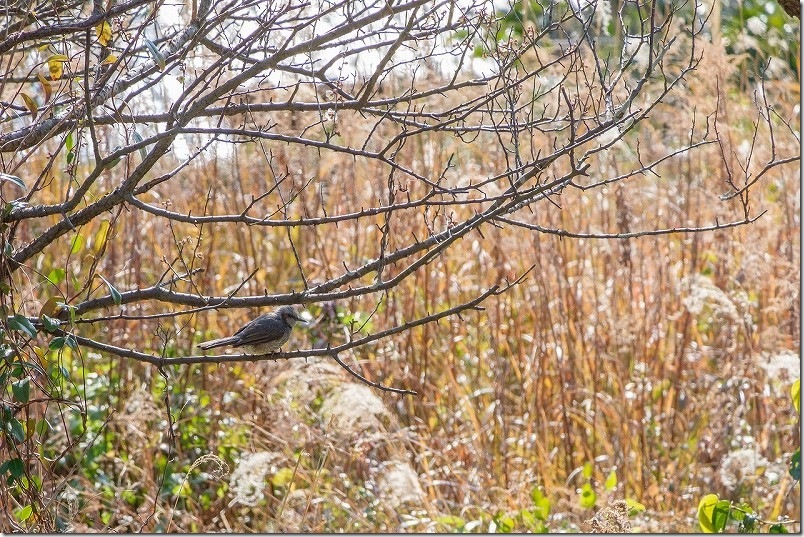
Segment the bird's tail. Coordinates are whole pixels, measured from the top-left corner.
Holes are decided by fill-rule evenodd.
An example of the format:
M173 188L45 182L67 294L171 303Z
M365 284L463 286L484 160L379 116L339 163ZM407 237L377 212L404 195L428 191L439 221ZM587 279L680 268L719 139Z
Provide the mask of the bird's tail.
M205 350L229 345L237 342L237 338L233 337L227 337L200 343L196 346Z

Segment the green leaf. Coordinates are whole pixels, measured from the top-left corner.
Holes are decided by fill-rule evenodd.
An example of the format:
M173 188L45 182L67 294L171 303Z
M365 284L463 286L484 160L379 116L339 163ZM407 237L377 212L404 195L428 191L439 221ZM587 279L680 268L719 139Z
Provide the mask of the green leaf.
M25 440L25 436L23 428L21 423L15 418L11 418L6 425L7 430L15 440L19 442L23 442Z
M75 160L76 152L74 151L75 147L75 140L73 131L70 131L67 135L65 139L65 146L67 150L66 159L67 165L71 164Z
M54 351L61 349L65 344L66 338L59 336L50 341L48 346L49 350Z
M159 71L164 71L166 65L166 61L164 55L159 51L154 43L148 39L145 39L145 44L149 51L149 52L159 67Z
M24 182L20 177L4 173L0 173L0 181L7 181L12 183L16 185L24 190L28 189L27 188Z
M139 500L138 494L134 491L129 489L130 490L123 490L120 494L120 498L130 505L136 507Z
M791 387L791 395L793 403L794 409L795 407L796 412L800 412L800 396L801 398L800 389L800 378L793 383Z
M768 533L774 534L785 533L789 533L789 532L785 527L783 524L775 524L769 527Z
M586 462L583 467L582 472L583 477L586 479L590 479L592 477L593 473L593 467L591 463L590 462Z
M501 533L511 533L515 527L515 520L511 516L506 514L502 512L498 512L493 518L493 520L497 527L497 531Z
M612 470L607 478L605 482L604 487L606 491L611 491L615 489L618 483L617 478L616 471Z
M107 162L103 166L103 170L109 170L115 167L121 161L122 157L118 156ZM115 146L112 150L110 154L113 154L121 150L123 148L120 146Z
M70 324L75 324L77 316L76 314L77 310L76 306L71 305L63 302L56 302L56 310L54 311L61 312L59 311L64 310L68 311Z
M85 237L79 233L76 233L71 240L71 255L77 254L83 247L85 243Z
M78 346L77 342L75 338L72 334L68 334L65 339L65 343L72 349L76 351L78 350Z
M101 275L98 275L106 284L109 289L111 295L115 304L119 306L122 302L122 297L118 290L107 280Z
M534 507L532 511L534 516L543 521L547 521L551 507L551 503L549 499L544 496L538 486L534 486L531 492L531 497Z
M7 469L13 478L18 479L23 475L25 470L23 461L19 458L15 458L10 460L3 464L5 466L7 463Z
M46 419L42 419L37 421L33 431L40 436L43 436L51 431L49 424Z
M293 477L294 472L293 468L283 467L278 470L271 478L271 482L273 486L277 488L286 487L291 481Z
M50 271L47 277L48 281L54 285L57 285L64 281L66 275L66 271L62 268L55 268Z
M797 481L801 481L801 474L800 451L800 447L792 456L790 465L789 474Z
M629 507L629 516L634 516L637 514L646 510L646 507L642 504L631 498L627 498L625 499L628 509Z
M60 366L55 370L60 376L60 377L66 381L70 381L70 371L66 368L64 366Z
M14 378L22 379L25 374L25 370L28 369L32 370L38 375L43 375L46 373L43 369L38 363L30 361L17 361L12 364L14 367L11 373Z
M30 518L33 513L33 508L30 504L20 509L15 510L15 517L21 522L25 522L29 518Z
M713 512L713 525L717 533L721 532L725 529L729 516L731 508L731 503L727 500L721 500L716 503Z
M135 130L132 135L135 142L138 143L142 142L144 140L142 136ZM144 161L147 156L147 151L145 147L141 147L139 150L140 155Z
M527 509L523 509L520 513L522 520L524 525L530 529L534 526L539 522L535 516Z
M37 332L35 328L31 322L28 318L19 314L15 314L8 322L8 327L12 330L21 331L33 339L35 337Z
M527 530L536 533L547 533L547 528L544 522L536 516L534 510L523 509L519 512L523 523Z
M12 383L12 392L14 399L22 403L28 403L30 396L30 377L26 377L16 382Z
M730 502L726 500L720 500L716 494L710 494L702 498L698 507L698 518L700 527L704 533L718 533L724 530L726 526L731 508Z
M189 484L186 480L182 480L182 482L177 484L172 487L171 492L174 495L182 497L190 497L192 494L192 489Z
M588 482L582 487L579 499L579 503L581 507L586 509L590 509L594 507L596 503L596 494L592 487Z
M445 515L437 518L435 521L446 526L450 528L461 529L466 525L465 520L460 517L453 515Z
M51 333L57 331L60 327L60 321L42 313L41 318L44 330Z
M734 508L731 513L732 518L737 521L743 521L747 517L751 516L756 513L751 506L744 501L738 508Z

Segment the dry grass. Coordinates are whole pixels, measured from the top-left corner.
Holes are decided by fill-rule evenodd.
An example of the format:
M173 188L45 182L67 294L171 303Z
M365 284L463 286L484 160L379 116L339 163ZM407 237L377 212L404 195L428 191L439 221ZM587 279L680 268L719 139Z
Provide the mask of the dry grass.
M178 368L169 372L168 397L175 429L168 433L165 380L148 366L92 354L57 357L70 371L86 370L73 389L87 397L88 430L52 478L66 478L72 492L60 496L62 518L76 530L215 531L375 531L448 529L446 514L487 525L494 514L531 507L531 488L539 485L552 503L551 531L582 528L593 512L579 507L577 490L587 481L578 470L589 462L600 508L610 499L635 498L647 507L633 529L660 531L695 531L697 500L708 492L749 503L769 520L781 514L799 519L798 489L786 474L790 454L798 448L798 422L786 390L793 378L763 366L785 353L799 354L800 186L797 166L773 169L752 191L754 213L768 211L756 224L716 233L646 237L624 241L573 240L508 228L487 227L383 296L336 304L347 311L370 314L373 332L454 305L505 279L514 279L534 265L527 279L502 296L488 301L484 311L413 330L348 358L370 378L419 391L418 398L350 392L355 409L374 408L350 427L331 414L346 380L342 372L320 361ZM122 290L151 285L175 258L206 270L183 290L225 295L256 269L242 295L302 288L286 232L280 228L171 227L134 211L118 215L100 272ZM291 208L292 218L319 211L346 212L374 205L386 195L387 170L373 164L297 148L246 145L232 158L210 158L157 189L147 202L168 203L177 211L236 213L274 182L274 173L290 173L279 189L284 195L312 180ZM645 177L586 192L567 191L550 204L535 207L530 220L544 226L575 230L614 231L704 224L741 218L734 205L717 200L726 189L722 162L714 145L660 167L661 178ZM111 322L102 330L81 326L81 333L147 351L188 355L201 337L224 334L241 325L252 313L229 310L162 321ZM599 177L618 172L634 155L637 139L647 160L686 139L692 114L717 107L714 78L702 75L638 131L601 157L594 167ZM290 232L311 284L377 255L380 218ZM495 169L501 156L490 142L459 146L456 140L434 133L405 147L399 158L439 173L451 153L458 155L455 176L483 176ZM739 88L724 88L722 133L737 159L757 110ZM192 462L211 455L267 487L255 492L254 506L234 501L234 482L214 476L215 458L195 468ZM395 238L426 237L429 227L444 228L447 215L412 210L394 218ZM340 342L344 331L316 304L321 323L297 334L293 343L303 349L317 340ZM50 416L65 416L45 449L57 452L83 429L72 408L49 406ZM767 461L764 470L729 480L723 472L733 451L750 448ZM779 112L788 118L798 98L781 84L766 88ZM51 291L28 272L26 307L34 312ZM343 117L339 129L343 139L359 135L360 119ZM67 267L80 281L88 260L75 256ZM164 311L166 304L146 304L128 309L131 314ZM728 62L712 57L707 68L728 77ZM777 148L786 155L797 151L795 139L788 135ZM602 493L603 483L613 469L619 482L611 493ZM770 149L761 136L755 157L766 160ZM266 213L279 205L275 195L261 204ZM406 477L406 464L418 478L419 491ZM47 275L52 260L41 258L37 268ZM389 468L403 484L389 485ZM256 465L250 470L237 469L247 459ZM79 230L90 238L98 229Z

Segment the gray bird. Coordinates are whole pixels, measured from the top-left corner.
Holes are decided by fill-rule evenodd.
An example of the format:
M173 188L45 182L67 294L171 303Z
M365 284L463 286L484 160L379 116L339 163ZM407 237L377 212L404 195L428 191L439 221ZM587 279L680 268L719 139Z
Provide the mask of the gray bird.
M241 328L232 336L199 343L198 347L205 350L218 347L229 346L242 348L248 354L266 354L278 351L282 345L288 341L293 327L297 321L307 323L304 319L298 315L292 306L288 305L279 308L273 312L261 315Z

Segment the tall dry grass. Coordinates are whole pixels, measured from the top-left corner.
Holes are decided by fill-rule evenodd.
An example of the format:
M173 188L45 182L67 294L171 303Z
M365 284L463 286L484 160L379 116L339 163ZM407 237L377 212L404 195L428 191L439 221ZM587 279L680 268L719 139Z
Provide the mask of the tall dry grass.
M799 489L786 474L790 454L798 448L798 421L786 390L792 380L774 366L786 353L799 354L800 242L799 171L796 165L773 169L751 191L753 211L767 213L752 225L707 234L677 234L621 240L570 239L507 227L485 227L384 295L310 307L321 323L296 333L293 344L303 349L317 341L342 342L344 330L326 315L330 306L369 317L373 332L455 305L502 281L512 281L533 267L524 281L485 303L484 310L411 330L347 358L370 378L419 391L417 398L377 394L391 413L370 438L355 439L320 417L325 394L344 380L337 371L287 363L175 368L166 380L149 366L91 353L59 355L56 359L76 375L74 390L86 399L91 419L83 430L69 407L53 405L47 411L58 420L50 449L81 439L52 477L67 480L72 495L57 490L62 515L76 530L125 529L203 531L369 531L445 529L437 517L448 514L488 524L490 516L530 506L532 488L539 485L552 503L551 530L576 529L592 514L577 504L583 465L590 463L599 507L610 499L635 498L648 508L635 524L645 531L691 531L699 497L709 492L750 503L770 520L781 513L799 519ZM239 293L250 295L304 287L296 267L300 262L311 284L378 255L383 217L291 230L285 228L170 225L144 213L128 210L109 216L114 231L100 270L122 291L152 285L166 269L205 269L190 282L176 282L179 290L214 295L228 294L256 270ZM388 170L375 163L281 144L248 144L230 156L210 154L142 199L182 212L239 213L263 190L276 189L255 211L272 214L292 192L299 192L286 217L349 212L387 202ZM551 202L535 206L527 218L538 225L577 231L608 232L709 224L742 218L737 206L717 199L726 190L723 156L713 144L659 166L659 176L638 177L589 191L567 190ZM697 77L639 128L595 161L592 174L600 178L622 173L639 156L647 161L685 142L693 116L700 126L716 108L730 166L737 170L757 114L749 88L731 86L730 59L709 50ZM192 353L199 338L230 333L257 312L224 310L174 318L78 326L82 334L144 351L179 356ZM490 137L465 146L450 136L432 132L403 147L399 160L437 175L454 153L454 177L481 177L496 173L503 154ZM229 481L191 463L212 453L234 468L248 453L271 452L265 496L255 507L232 503ZM417 475L424 495L412 503L390 504L371 486L381 461L407 459ZM414 209L394 215L390 250L472 212L469 205L450 214ZM725 472L732 453L746 447L768 461L764 472L733 482ZM781 81L765 89L779 114L793 121L798 94ZM35 311L52 291L27 270L17 284L30 286L25 306ZM73 256L68 263L67 295L74 293L89 267L87 257ZM339 136L359 140L367 127L357 115L339 117ZM760 162L769 158L768 133L760 131L753 157ZM158 313L173 306L147 303L128 307L127 314ZM797 140L790 134L776 138L779 153L796 153ZM602 494L602 483L613 470L619 481L614 491ZM36 269L46 275L59 255L39 258ZM323 370L298 383L298 366ZM98 232L94 224L78 230L88 238ZM414 197L423 187L413 182L404 185ZM106 288L96 281L90 290L102 295ZM64 187L53 178L54 197ZM166 403L175 426L170 432Z

